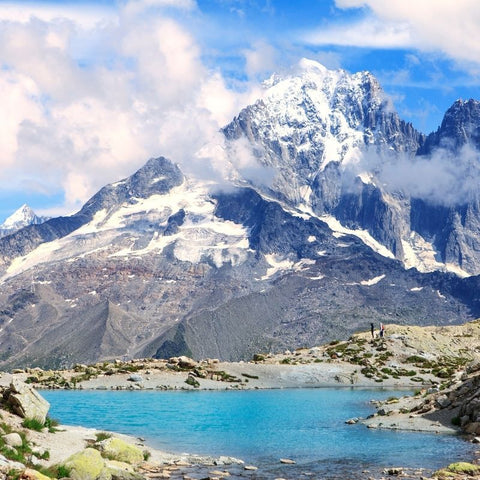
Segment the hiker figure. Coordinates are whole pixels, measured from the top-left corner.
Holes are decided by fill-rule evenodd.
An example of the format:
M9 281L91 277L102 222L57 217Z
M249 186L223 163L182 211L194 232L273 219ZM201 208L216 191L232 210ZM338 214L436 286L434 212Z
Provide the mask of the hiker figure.
M383 338L384 336L385 331L383 323L381 323L380 326L380 337Z
M374 325L375 324L371 323L371 335L373 340L375 337L375 332Z

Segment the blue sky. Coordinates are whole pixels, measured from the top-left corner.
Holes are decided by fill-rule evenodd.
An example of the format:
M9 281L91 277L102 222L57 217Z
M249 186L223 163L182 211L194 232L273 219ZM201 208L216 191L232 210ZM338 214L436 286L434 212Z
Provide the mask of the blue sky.
M372 71L392 99L400 116L427 134L438 127L446 109L458 98L480 98L479 78L480 70L480 4L475 0L392 0L388 2L381 0L196 0L10 1L0 1L0 90L4 100L0 115L0 222L26 201L39 213L54 215L74 212L103 185L130 174L151 156L164 155L185 164L207 143L214 140L219 128L259 95L260 82L274 72L288 71L303 57L315 58L329 68Z

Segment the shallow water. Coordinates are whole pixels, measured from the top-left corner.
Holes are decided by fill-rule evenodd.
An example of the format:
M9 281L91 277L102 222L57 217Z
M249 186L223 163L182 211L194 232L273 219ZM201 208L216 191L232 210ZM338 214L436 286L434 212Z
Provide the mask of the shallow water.
M471 445L454 436L366 429L362 424L346 425L344 420L358 416L365 417L375 411L369 400L400 396L405 392L388 390L343 388L339 389L302 389L280 390L226 391L48 391L42 393L51 404L50 415L64 423L115 431L145 438L150 445L171 452L235 456L260 467L266 474L255 478L269 478L289 473L290 478L299 477L303 471L322 478L361 478L355 473L368 469L376 470L390 466L438 468L459 459L470 459L473 450ZM293 467L279 465L279 458L291 458L298 463Z

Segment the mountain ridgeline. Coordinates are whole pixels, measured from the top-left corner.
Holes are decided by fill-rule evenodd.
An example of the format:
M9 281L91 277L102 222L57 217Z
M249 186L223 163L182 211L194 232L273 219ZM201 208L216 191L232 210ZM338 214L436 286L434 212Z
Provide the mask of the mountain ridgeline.
M297 75L271 78L261 99L243 110L223 130L227 147L241 141L249 145L259 164L274 172L268 185L237 172L238 183L224 190L198 179L185 177L180 168L165 157L152 158L132 176L102 188L76 215L51 219L0 238L0 368L27 365L56 368L118 357L166 357L185 354L198 358L215 357L227 360L247 359L259 351L279 351L326 342L369 327L370 322L424 325L458 324L480 316L480 244L479 204L476 195L441 202L420 185L413 188L387 180L400 178L400 172L435 167L438 160L464 162L474 173L480 126L480 103L456 101L435 133L425 136L401 120L372 74L328 70L315 62L304 60Z

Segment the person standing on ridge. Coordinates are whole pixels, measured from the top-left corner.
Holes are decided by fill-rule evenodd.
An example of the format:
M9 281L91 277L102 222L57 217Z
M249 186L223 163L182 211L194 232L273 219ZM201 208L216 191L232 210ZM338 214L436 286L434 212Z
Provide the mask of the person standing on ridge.
M374 325L375 324L371 323L371 335L373 340L375 337L375 332Z

